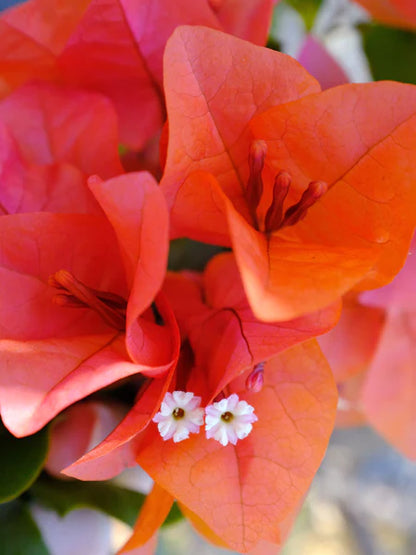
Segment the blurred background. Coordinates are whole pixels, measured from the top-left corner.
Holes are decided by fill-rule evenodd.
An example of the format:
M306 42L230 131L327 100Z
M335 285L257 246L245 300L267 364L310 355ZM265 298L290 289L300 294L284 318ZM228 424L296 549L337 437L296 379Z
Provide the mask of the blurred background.
M416 555L416 465L396 452L371 430L363 427L335 431L320 469L313 482L305 503L284 549L281 555ZM161 532L157 555L180 555L197 553L201 555L219 555L231 552L207 545L205 541L200 539L185 520L164 528Z

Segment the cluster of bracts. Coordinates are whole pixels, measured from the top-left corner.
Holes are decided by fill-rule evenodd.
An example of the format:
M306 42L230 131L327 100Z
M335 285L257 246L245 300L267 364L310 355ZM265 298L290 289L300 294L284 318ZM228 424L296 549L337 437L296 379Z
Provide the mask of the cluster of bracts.
M369 421L405 454L414 458L414 340L416 332L415 258L408 255L416 220L416 87L393 82L345 85L322 91L319 84L296 60L264 47L274 1L190 0L32 0L5 12L0 20L0 183L0 404L3 423L17 437L31 435L60 415L52 429L52 442L65 432L65 474L87 480L107 479L139 463L153 478L153 533L174 499L207 537L242 552L282 543L324 454L335 420L338 403L342 423ZM79 428L79 413L89 422L99 420L103 407L85 398L124 379L135 392L135 400L106 438L86 455L78 436L91 433L93 426ZM166 271L170 240L184 238L222 247L202 271ZM139 531L129 545L136 547L152 539ZM398 279L386 288L400 270L407 258L408 262ZM315 338L335 328L320 340L326 359Z

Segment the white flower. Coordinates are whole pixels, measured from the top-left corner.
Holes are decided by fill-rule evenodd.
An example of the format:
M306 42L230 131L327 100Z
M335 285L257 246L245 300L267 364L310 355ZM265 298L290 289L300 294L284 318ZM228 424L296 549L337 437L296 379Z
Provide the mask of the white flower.
M203 422L204 409L200 408L201 398L196 396L191 392L175 391L171 393L167 392L162 402L160 411L154 416L153 421L158 423L158 429L163 439L166 440L173 438L173 442L179 442L188 438L190 433L197 433Z
M254 408L245 401L240 401L237 393L219 401L207 406L205 410L206 416L205 422L206 438L213 438L218 441L225 447L229 442L235 445L239 439L243 439L248 436L252 429L252 423L258 420L254 412Z

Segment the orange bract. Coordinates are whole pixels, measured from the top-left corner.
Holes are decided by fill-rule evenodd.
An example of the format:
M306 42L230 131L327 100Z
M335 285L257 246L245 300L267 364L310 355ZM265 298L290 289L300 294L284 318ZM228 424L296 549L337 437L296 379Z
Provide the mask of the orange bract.
M354 0L368 10L371 15L376 19L388 25L410 28L416 28L416 5L414 0Z
M205 438L201 433L178 445L164 441L154 434L138 452L137 462L162 486L206 523L209 528L231 548L243 552L249 551L263 539L280 545L284 540L287 530L286 521L292 518L322 459L332 428L336 404L336 393L329 368L314 342L308 342L288 350L266 363L264 388L260 393L250 394L244 391L244 380L238 380L230 385L230 391L236 392L254 406L258 419L250 435L235 446L222 447L219 443Z
M295 61L212 30L184 28L177 30L167 46L165 79L169 124L169 140L165 172L162 183L170 204L174 233L233 247L249 301L257 317L266 321L291 319L329 304L358 284L361 288L376 287L389 282L402 265L416 220L416 171L413 161L416 150L416 87L397 83L377 83L365 85L345 85L316 94L317 84ZM386 112L384 119L378 116L381 110Z
M157 484L154 484L151 492L149 493L137 519L132 536L124 546L120 549L119 554L137 553L137 549L141 547L145 547L152 539L156 534L158 530L165 520L174 502L174 498L166 491ZM149 550L149 553L153 553L153 550Z

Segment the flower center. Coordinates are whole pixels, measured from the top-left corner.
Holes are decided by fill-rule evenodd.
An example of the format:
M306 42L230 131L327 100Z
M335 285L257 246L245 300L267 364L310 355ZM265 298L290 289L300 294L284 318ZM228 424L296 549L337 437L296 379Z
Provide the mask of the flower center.
M173 418L177 420L180 419L184 418L185 414L185 412L183 408L177 407L173 410L172 414Z
M53 302L61 306L75 308L90 308L99 314L106 323L120 331L125 329L126 311L127 303L125 299L118 295L110 292L96 290L89 287L77 279L69 272L65 270L60 270L49 277L48 283L59 291L53 298Z
M230 411L227 411L222 414L221 415L221 420L228 423L229 422L233 420L234 416Z
M328 184L322 181L312 181L304 191L299 201L284 210L284 203L292 183L292 179L289 173L285 171L280 171L275 177L273 187L273 198L264 220L264 231L269 234L282 228L296 224L306 216L308 209L316 203L328 190ZM249 154L249 166L250 172L246 190L246 197L251 213L255 228L260 229L257 213L257 209L263 194L263 185L262 174L267 148L265 141L261 140L252 141Z

